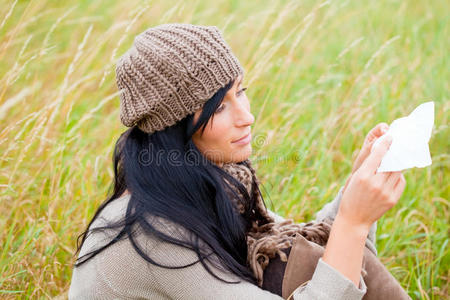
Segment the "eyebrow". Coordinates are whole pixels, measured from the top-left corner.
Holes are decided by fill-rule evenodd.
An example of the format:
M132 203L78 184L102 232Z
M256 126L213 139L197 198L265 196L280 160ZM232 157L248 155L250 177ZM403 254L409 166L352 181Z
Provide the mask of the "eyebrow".
M240 82L239 80L238 85L242 83L244 78L242 75Z

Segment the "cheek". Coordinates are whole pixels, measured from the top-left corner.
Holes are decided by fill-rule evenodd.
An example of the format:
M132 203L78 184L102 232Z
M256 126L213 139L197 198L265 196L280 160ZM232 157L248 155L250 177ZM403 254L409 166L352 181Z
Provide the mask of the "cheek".
M214 117L213 126L211 127L209 123L205 129L204 136L204 142L206 142L209 147L216 149L221 149L225 148L230 147L231 137L229 136L231 131L231 122L227 120L226 116L220 116L218 115Z

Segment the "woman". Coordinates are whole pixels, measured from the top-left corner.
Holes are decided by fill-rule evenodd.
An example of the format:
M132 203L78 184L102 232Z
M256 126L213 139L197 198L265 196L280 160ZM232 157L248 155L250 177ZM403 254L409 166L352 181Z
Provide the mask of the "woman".
M277 295L261 288L261 272L275 253L292 245L292 234L273 243L274 239L259 234L269 227L287 225L299 229L304 223L293 225L266 209L259 188L259 182L248 158L251 154L251 126L255 121L242 83L244 70L216 27L185 24L166 24L151 28L137 36L132 47L118 61L116 71L117 84L120 91L120 120L129 128L117 141L114 152L114 189L112 195L98 209L82 238L69 294L70 299L282 299ZM355 163L352 175L334 200L317 213L318 221L329 219L334 220L323 257L319 259L311 280L293 293L294 299L361 299L367 291L361 273L364 246L377 253L373 243L377 219L396 203L404 189L405 181L401 172L374 173L389 145L387 138L370 154L370 147L375 139L381 136L388 125L381 123L370 132Z

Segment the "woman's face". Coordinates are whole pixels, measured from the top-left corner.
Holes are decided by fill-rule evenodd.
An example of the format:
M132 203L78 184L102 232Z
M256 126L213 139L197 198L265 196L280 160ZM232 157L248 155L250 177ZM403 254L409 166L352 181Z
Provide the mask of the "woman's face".
M239 162L247 159L252 154L251 137L251 126L254 122L254 117L250 111L250 103L245 93L242 88L242 75L240 75L234 83L232 87L226 94L222 102L217 109L213 116L209 120L202 135L200 129L192 136L192 140L199 150L210 160L220 166L224 163L235 162ZM194 123L197 121L202 111L201 109L194 113Z

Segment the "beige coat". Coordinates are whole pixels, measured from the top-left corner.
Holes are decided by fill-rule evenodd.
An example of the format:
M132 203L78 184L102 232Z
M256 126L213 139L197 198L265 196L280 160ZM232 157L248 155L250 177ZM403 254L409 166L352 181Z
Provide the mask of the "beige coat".
M118 242L104 250L85 264L74 269L69 294L69 299L243 299L283 299L278 296L262 289L255 285L243 281L238 284L228 284L218 280L209 274L200 263L181 269L169 269L158 267L147 262L136 253L128 239ZM294 299L362 299L366 291L366 285L361 275L361 282L359 287L323 261L319 259L312 279L304 286L298 288L294 293ZM148 249L150 257L165 265L183 265L198 259L193 251L171 244L147 238L138 238L139 243ZM101 226L105 221L114 220L123 216L129 199L129 195L125 195L114 201L107 206L93 224L92 227ZM97 233L88 237L80 252L80 256L101 245L111 237L115 232ZM342 187L334 200L326 205L316 214L316 220L320 221L328 217L335 218L342 194ZM176 226L167 221L163 221L160 228L173 235L183 234L183 229ZM365 245L376 255L375 240L376 223L374 222ZM216 275L229 281L239 280L236 276L222 272L210 265ZM282 222L283 218L269 211L278 220Z

